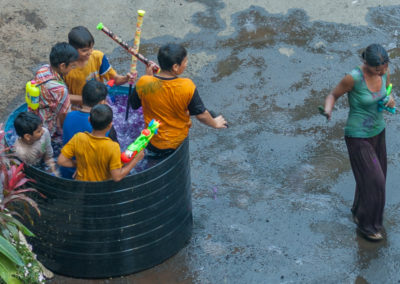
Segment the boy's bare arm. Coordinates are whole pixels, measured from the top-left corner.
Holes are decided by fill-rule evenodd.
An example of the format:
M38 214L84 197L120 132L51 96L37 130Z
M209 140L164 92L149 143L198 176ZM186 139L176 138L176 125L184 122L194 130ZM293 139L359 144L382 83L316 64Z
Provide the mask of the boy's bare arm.
M61 127L62 127L66 117L67 113L59 113L58 115L58 119L60 123Z
M124 76L117 74L115 75L113 79L114 79L116 85L121 85L126 83L130 80L134 80L134 75L133 75L129 73L128 74Z
M56 169L56 165L55 162L53 158L49 158L51 159L47 159L45 162L50 168L51 172L54 173L55 176L59 177L60 175L60 174L57 168Z
M223 116L222 115L216 116L218 117L213 118L210 113L206 110L206 111L198 115L196 115L196 118L202 123L214 128L227 128L227 123Z
M61 153L60 154L58 158L57 164L60 166L69 167L76 167L76 161L68 158L66 157Z
M117 169L111 170L111 175L113 180L117 182L123 179L136 165L139 161L143 159L144 155L144 151L140 151L132 160L121 168Z
M138 73L126 73L128 74L124 76L117 74L115 75L113 79L114 79L116 85L120 85L124 84L128 82L132 82L136 81L138 75L136 74ZM150 60L149 65L146 66L146 75L153 75L153 68L155 64L157 67L157 64L151 61Z
M82 96L79 95L69 94L70 101L72 105L77 105L81 106L82 104Z

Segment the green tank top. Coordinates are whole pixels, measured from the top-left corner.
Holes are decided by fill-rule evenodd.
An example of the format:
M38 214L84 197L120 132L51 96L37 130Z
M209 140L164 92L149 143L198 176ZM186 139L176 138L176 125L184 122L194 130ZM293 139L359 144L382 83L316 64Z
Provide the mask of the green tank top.
M369 138L378 135L385 127L385 122L383 118L383 112L378 112L378 101L382 99L386 96L386 84L387 76L386 74L382 76L382 86L380 92L371 92L367 86L362 72L359 66L348 73L354 78L354 87L348 94L348 98L350 109L345 129L345 136L359 138Z

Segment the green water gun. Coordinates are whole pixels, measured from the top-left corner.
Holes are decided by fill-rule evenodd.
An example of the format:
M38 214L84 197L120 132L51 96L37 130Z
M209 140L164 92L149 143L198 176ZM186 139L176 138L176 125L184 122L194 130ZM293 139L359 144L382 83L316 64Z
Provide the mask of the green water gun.
M325 111L324 107L320 105L321 106L318 106L319 113L324 116L328 119L329 119L329 116Z
M160 125L160 123L158 120L152 119L146 129L143 129L140 135L134 142L130 144L127 148L121 155L121 160L123 163L127 163L131 161L136 155L138 153L146 147L151 139L157 132Z
M385 98L384 98L378 102L378 111L380 112L384 110L385 110L393 114L395 114L396 110L396 107L391 108L386 106L390 98L390 96L392 89L392 84L389 84L386 90L386 94Z

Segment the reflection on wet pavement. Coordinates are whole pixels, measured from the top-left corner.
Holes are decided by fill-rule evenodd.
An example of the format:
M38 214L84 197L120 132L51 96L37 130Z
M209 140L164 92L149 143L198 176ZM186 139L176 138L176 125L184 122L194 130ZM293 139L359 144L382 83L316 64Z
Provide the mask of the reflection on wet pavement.
M396 94L400 83L398 38L400 29L400 6L370 8L368 15L369 26L354 26L317 21L311 22L304 10L292 9L286 14L271 14L263 8L253 6L231 16L236 32L228 36L217 36L226 27L218 12L224 4L220 1L198 0L208 8L208 13L196 13L192 21L203 31L189 34L181 40L189 51L189 66L185 75L193 79L207 107L223 114L231 126L223 132L204 127L195 121L190 136L194 226L193 238L187 247L170 260L152 269L125 278L92 282L94 283L394 283L400 280L398 257L400 250L400 229L398 225L400 196L398 192L400 165L400 127L397 116L387 115L387 142L389 163L385 223L387 240L378 244L367 242L358 235L350 213L355 184L351 171L343 138L343 129L348 110L346 97L339 100L330 123L318 113L317 106L323 104L324 98L346 73L361 63L359 55L363 47L375 42L381 43L388 49L391 59L391 76ZM158 45L177 40L166 35L142 42L142 52L153 61ZM117 48L110 57L119 70L128 70L130 56ZM196 59L191 67L191 58Z

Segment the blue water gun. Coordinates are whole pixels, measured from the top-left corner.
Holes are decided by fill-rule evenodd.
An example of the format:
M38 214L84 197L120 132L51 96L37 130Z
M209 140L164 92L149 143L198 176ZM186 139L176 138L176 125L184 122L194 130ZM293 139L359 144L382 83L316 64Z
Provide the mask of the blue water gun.
M386 94L385 98L384 98L378 102L378 111L380 112L384 110L385 110L393 114L395 114L396 110L396 107L391 108L386 106L385 106L388 102L390 98L390 96L392 89L392 84L389 84L386 90Z

